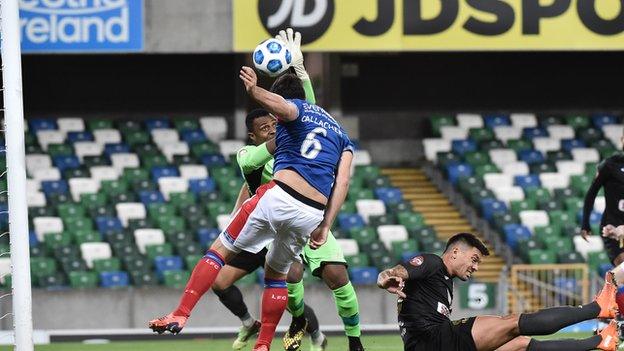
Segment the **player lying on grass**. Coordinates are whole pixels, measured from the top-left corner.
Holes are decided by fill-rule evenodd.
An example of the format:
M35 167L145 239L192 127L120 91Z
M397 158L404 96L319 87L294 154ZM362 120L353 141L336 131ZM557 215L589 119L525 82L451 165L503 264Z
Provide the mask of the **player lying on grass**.
M269 350L276 327L287 305L286 276L292 262L297 259L307 241L316 250L326 242L329 230L346 196L349 182L353 146L346 133L338 123L321 107L305 102L305 94L300 79L293 75L284 75L275 82L271 93L257 86L257 76L251 68L243 67L239 75L250 97L279 119L275 141L267 144L267 149L275 155L274 180L259 187L255 195L245 202L193 271L177 309L163 317L150 321L149 327L158 332L170 331L177 333L184 325L197 301L212 285L222 267L238 253L244 250L255 254L272 242L266 257L265 272L265 288L262 300L262 325L254 350L262 351Z
M586 320L597 318L613 319L618 309L615 300L616 288L612 280L612 276L609 272L602 290L591 303L577 307L570 306L549 308L533 313L527 313L504 316L478 316L455 321L449 320L453 295L453 281L456 277L464 281L469 279L473 273L477 271L483 257L489 255L488 249L477 237L469 233L459 233L449 239L442 257L431 254L424 254L380 273L378 277L378 286L398 295L398 316L400 331L406 351L511 351L518 350L541 351L552 351L556 350L577 351L598 349L616 351L618 340L617 325L614 320L597 335L585 339L573 340L552 340L542 341L530 338L525 335L549 335L565 327Z

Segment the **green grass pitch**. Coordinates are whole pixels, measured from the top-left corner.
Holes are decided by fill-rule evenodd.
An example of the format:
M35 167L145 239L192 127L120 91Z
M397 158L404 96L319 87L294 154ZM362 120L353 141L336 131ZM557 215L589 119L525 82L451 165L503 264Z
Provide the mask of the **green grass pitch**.
M154 340L146 341L114 342L103 344L65 343L53 343L49 345L43 345L34 347L36 351L173 351L231 351L231 339L207 339L177 340L165 339L159 340L155 335ZM398 334L394 335L388 335L379 335L363 336L363 343L366 349L370 351L403 351L401 340ZM346 337L330 337L327 351L343 351L348 350L348 345ZM579 338L588 337L591 333L580 333L576 334L557 334L547 338ZM272 350L284 350L281 346L281 339L277 338L272 345ZM303 351L309 350L307 340L301 349ZM12 347L3 346L0 350L12 350ZM251 343L243 350L250 350L254 343Z

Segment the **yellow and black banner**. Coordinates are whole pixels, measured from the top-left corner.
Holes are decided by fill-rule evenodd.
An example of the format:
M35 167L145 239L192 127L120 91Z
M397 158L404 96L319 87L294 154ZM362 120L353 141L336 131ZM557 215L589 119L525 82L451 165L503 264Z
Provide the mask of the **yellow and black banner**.
M305 51L364 51L509 50L624 50L624 0L233 0L234 51L240 52L251 51L261 41L276 34L280 29L291 26L302 33Z

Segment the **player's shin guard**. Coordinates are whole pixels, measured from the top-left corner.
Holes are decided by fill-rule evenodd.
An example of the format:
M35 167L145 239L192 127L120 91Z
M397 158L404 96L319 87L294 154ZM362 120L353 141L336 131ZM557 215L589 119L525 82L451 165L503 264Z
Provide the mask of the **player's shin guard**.
M595 318L599 315L601 308L597 302L593 302L579 307L566 306L562 307L555 307L541 310L534 313L524 313L520 315L518 324L519 326L520 335L548 335L556 332L564 327L586 320Z
M241 291L234 285L222 290L213 290L218 297L222 304L235 315L240 319L248 315L248 309L243 299Z
M261 313L261 321L262 325L260 331L256 344L254 348L259 348L262 344L269 348L273 339L276 327L280 320L287 306L288 294L285 280L274 280L265 278L265 287L262 300Z
M339 315L343 322L346 336L358 337L361 336L359 320L359 308L357 296L351 282L350 282L345 285L332 291L334 296L335 302Z
M304 314L304 287L303 280L296 283L287 283L288 293L288 305L287 307L290 314L295 318L300 317Z
M593 350L597 348L601 341L600 335L596 335L590 338L582 339L551 340L546 340L542 341L534 339L531 340L526 350L529 351L557 351L561 350L572 351L580 351Z
M177 309L173 313L173 315L180 316L190 316L192 310L198 301L210 288L214 282L220 270L225 263L223 258L215 251L209 250L205 256L198 261L185 288Z

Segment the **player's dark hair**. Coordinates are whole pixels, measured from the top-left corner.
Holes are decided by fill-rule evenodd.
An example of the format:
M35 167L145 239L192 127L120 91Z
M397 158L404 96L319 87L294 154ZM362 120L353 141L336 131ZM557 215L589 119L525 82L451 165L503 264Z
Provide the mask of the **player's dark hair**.
M253 133L253 123L255 119L262 117L269 116L270 114L267 110L260 108L250 111L247 115L245 121L247 130L249 133Z
M303 87L302 82L295 74L288 73L283 75L276 79L272 86L271 85L270 91L279 95L286 99L297 99L306 100L305 91Z
M484 245L482 241L473 234L469 233L458 233L453 236L448 240L446 245L445 252L451 247L458 243L463 243L471 247L475 247L480 251L483 256L488 256L489 252L488 248Z

